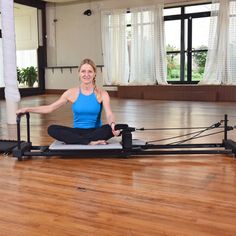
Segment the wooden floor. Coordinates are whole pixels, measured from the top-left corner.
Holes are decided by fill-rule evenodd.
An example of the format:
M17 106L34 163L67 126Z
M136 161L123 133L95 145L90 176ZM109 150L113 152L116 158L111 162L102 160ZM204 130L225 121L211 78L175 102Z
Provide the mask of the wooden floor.
M180 236L236 236L236 159L230 156L216 155L190 155L180 156L173 156L159 156L123 158L65 158L55 157L51 158L39 157L20 162L10 156L0 158L0 236L65 236L69 235L90 236L118 235L127 236L151 235ZM207 126L222 119L227 112L229 116L229 124L236 125L236 103L178 102L146 100L121 100L113 98L112 103L113 110L119 123L127 123L137 128ZM70 107L69 105L49 115L31 115L32 142L36 145L47 145L53 140L47 136L47 125L54 123L70 125L71 121ZM5 105L4 101L0 101L0 139L16 139L16 125L6 125ZM133 137L147 140L160 139L171 136L183 134L184 130L170 131L136 131ZM55 100L57 95L30 97L22 99L22 106L45 104ZM222 140L221 134L214 137L207 137L198 141L216 142ZM236 140L236 130L228 136ZM22 127L25 132L25 121L22 119Z

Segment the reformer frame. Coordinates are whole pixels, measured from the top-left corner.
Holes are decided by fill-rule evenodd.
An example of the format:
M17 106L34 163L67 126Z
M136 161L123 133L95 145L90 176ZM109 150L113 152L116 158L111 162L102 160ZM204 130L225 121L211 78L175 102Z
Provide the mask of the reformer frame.
M157 144L151 144L145 141L144 144L137 144L133 143L132 132L139 130L165 130L165 128L147 129L142 128L140 129L136 129L125 124L116 125L116 129L122 129L121 135L122 137L121 142L122 148L118 149L96 149L93 145L93 149L81 149L55 150L49 149L49 146L36 146L32 145L30 138L30 113L25 113L23 114L19 114L16 119L17 125L17 147L14 148L12 152L14 157L16 157L20 161L27 157L38 156L65 156L88 157L124 157L135 156L158 155L173 155L180 154L178 155L193 154L227 154L235 157L236 151L236 142L228 138L228 132L234 129L236 127L228 126L228 116L226 115L224 116L224 120L215 124L209 127L216 128L222 128L224 136L222 142L218 143L201 143L193 144L189 143ZM27 141L21 141L21 118L24 114L26 116L27 134ZM188 129L196 129L196 126L191 128L185 128Z

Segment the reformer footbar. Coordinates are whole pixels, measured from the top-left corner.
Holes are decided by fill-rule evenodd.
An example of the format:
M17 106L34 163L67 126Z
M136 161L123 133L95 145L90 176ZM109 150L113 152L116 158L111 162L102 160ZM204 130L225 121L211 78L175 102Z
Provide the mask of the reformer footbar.
M117 124L114 129L121 130L121 141L113 143L109 140L112 144L104 145L87 145L63 144L62 142L56 141L49 146L33 146L30 139L30 114L27 113L17 115L17 147L14 148L12 152L14 157L17 157L20 162L22 160L26 157L37 156L66 156L89 157L97 157L101 156L116 157L142 156L149 155L160 155L183 154L229 154L235 157L236 151L236 142L228 138L228 131L234 130L234 127L228 125L228 117L226 114L223 120L207 127L172 128L154 128L150 129L129 127L127 124ZM155 130L169 130L171 129L185 129L200 130L186 134L169 138L158 140L145 141L132 139L132 132L136 131ZM195 144L186 142L191 140L216 134L223 133L224 135L222 142L218 143L199 143ZM21 118L24 114L26 116L27 132L27 141L21 141L21 130L20 126ZM159 142L183 137L189 137L178 141L162 144L152 144L155 142ZM216 129L221 129L221 131L205 134L204 133Z

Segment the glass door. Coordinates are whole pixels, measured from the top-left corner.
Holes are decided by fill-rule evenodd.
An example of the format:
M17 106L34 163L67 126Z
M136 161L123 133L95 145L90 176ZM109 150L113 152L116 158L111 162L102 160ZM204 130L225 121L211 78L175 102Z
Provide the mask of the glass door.
M14 0L15 33L16 45L17 73L17 77L21 96L28 95L42 94L45 89L45 78L46 56L46 24L45 9L46 3L42 1L34 1L18 0ZM0 98L3 99L4 97L4 82L3 75L2 52L2 41L0 36ZM1 19L0 24L1 26ZM1 30L0 35L1 37Z
M17 71L17 76L19 88L34 88L38 87L39 83L38 72L38 59L37 55L38 45L38 25L37 8L14 3L14 7L15 23L16 47Z

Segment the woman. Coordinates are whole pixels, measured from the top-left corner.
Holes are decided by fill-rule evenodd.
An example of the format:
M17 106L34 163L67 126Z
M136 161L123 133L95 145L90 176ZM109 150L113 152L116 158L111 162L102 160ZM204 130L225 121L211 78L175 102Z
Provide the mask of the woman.
M115 130L115 119L110 106L110 98L108 94L105 90L96 87L96 66L92 60L88 59L84 59L79 66L79 75L81 82L80 86L69 89L63 93L59 99L52 104L43 106L22 108L17 111L17 114L29 112L32 113L37 113L44 114L52 112L68 102L72 102L73 122L73 128L59 125L51 125L48 129L48 134L52 137L60 141L62 141L68 144L89 144L93 145L100 144L106 144L108 139L114 136L118 136L120 132ZM103 106L105 111L108 124L106 125L102 125L101 116Z

